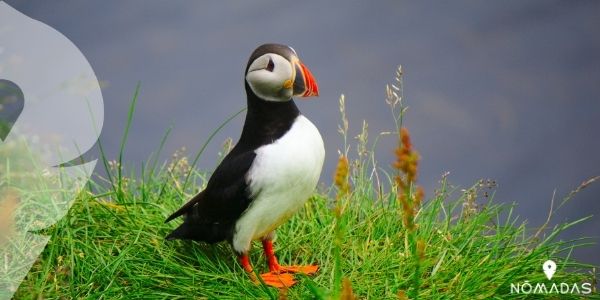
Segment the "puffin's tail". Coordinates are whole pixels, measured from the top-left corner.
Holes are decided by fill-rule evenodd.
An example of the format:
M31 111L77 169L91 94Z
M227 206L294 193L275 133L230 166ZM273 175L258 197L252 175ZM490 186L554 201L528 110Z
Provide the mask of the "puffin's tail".
M172 240L176 239L189 240L201 241L209 243L216 243L225 240L230 235L232 228L231 224L207 223L194 222L193 219L186 219L182 224L165 237L166 240Z
M188 227L185 221L178 227L170 233L165 237L166 240L185 239L190 239L189 229L189 225Z

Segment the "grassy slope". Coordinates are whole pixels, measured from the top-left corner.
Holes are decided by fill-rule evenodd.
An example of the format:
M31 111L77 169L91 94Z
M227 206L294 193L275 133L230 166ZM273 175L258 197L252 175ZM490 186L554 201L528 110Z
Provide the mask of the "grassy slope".
M336 205L335 188L324 188L307 203L304 209L278 230L277 251L281 264L318 263L322 268L314 278L300 278L300 283L286 292L290 299L319 298L340 294L342 276L351 283L354 294L361 298L379 299L397 298L398 292L417 293L422 298L505 298L509 295L511 282L547 282L540 268L543 261L554 257L559 263L555 281L574 282L589 281L589 267L557 256L566 256L573 247L589 242L584 239L568 242L553 240L557 233L581 221L561 225L534 238L521 222L511 214L512 206L494 204L491 200L493 193L493 183L481 182L464 192L448 186L444 178L438 191L431 193L416 217L416 239L425 241L424 258L415 260L394 191L384 192L377 180L372 180L371 170L375 168L372 148L368 151L366 130L359 137L358 158L351 163L350 178L353 192L338 202L344 209L340 217L331 209ZM91 183L89 190L83 192L65 218L42 233L52 235L52 239L16 294L16 299L172 299L207 298L211 299L278 298L279 291L252 283L238 265L227 244L213 246L191 242L166 242L163 238L176 224L163 224L165 217L177 208L205 183L206 174L198 172L188 164L185 157L175 156L171 163L157 166L156 160L149 160L139 176L132 174L124 177L120 162L104 163L111 175L105 182ZM259 246L255 245L251 258L257 270L265 272L266 266ZM342 108L343 123L341 130L346 141L347 126ZM381 175L388 186L392 179L382 171ZM413 277L418 263L421 276ZM135 104L135 97L129 116L130 122ZM122 146L128 137L126 129Z
M54 237L18 291L17 298L27 299L42 298L168 299L179 298L211 298L228 299L276 297L278 291L253 284L237 264L227 245L210 246L191 242L166 242L162 239L174 225L162 223L165 217L184 201L175 187L164 183L163 174L148 182L129 182L124 199L115 198L109 193L102 195L83 194L66 218L46 232ZM547 242L531 248L522 226L512 217L498 219L502 206L489 204L481 211L469 217L459 218L465 198L444 202L447 192L441 192L438 197L427 201L418 218L419 227L418 234L427 243L420 293L423 298L474 298L503 297L509 292L508 282L541 282L545 279L539 269L541 262L570 247L559 242ZM382 200L373 205L373 198L355 193L348 201L342 220L345 224L341 262L342 273L350 279L355 294L373 299L394 298L399 289L409 290L411 286L411 275L414 267L406 246L406 237L395 202ZM329 289L334 281L333 277L335 240L335 217L328 205L329 199L319 195L311 199L304 210L279 230L278 254L282 263L320 263L321 270L313 280L315 285ZM304 279L288 292L291 299L306 298L313 295L309 288L311 279ZM252 255L253 262L259 269L266 270L259 246L255 246ZM556 279L579 282L584 276L558 271ZM558 269L575 264L563 261Z

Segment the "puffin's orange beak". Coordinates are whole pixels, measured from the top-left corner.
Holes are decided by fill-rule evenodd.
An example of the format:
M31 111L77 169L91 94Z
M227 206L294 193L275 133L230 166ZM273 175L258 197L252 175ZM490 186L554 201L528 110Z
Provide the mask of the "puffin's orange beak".
M308 68L299 60L294 63L296 70L296 75L295 80L293 86L293 94L296 96L305 97L318 96L319 94L318 86L314 77Z

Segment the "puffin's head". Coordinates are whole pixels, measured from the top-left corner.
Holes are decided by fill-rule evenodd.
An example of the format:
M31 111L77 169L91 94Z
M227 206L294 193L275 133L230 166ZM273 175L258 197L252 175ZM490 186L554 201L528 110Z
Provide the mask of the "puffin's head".
M277 44L265 44L258 47L251 55L248 64L245 75L246 82L253 92L260 98L267 101L279 102L283 102L291 100L293 96L307 97L314 96L318 96L318 87L314 78L310 71L299 59L295 51L289 46Z

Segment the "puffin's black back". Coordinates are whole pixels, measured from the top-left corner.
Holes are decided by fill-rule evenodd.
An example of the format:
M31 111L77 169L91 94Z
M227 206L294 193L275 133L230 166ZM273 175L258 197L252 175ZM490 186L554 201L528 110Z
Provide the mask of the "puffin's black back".
M217 168L209 180L205 189L168 218L167 222L181 215L185 216L184 223L167 236L167 239L189 239L212 243L231 239L234 229L234 225L253 200L250 194L246 176L256 156L255 150L264 145L272 143L284 135L290 128L300 113L293 100L282 102L274 102L261 99L253 92L246 81L244 80L247 97L247 113L242 133L238 142ZM289 59L293 51L287 46L275 44L266 44L257 48L250 57L246 71L251 63L260 56L266 53L277 53Z

